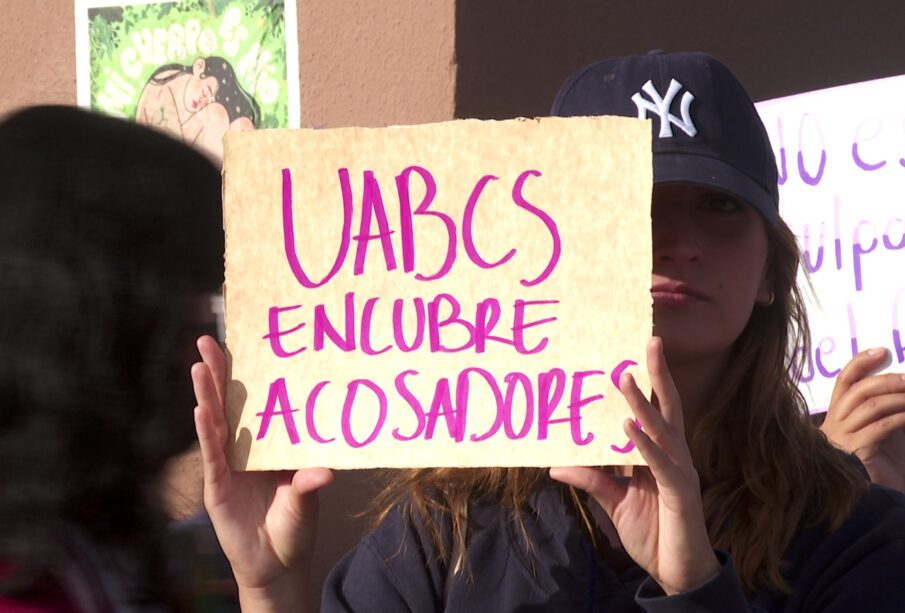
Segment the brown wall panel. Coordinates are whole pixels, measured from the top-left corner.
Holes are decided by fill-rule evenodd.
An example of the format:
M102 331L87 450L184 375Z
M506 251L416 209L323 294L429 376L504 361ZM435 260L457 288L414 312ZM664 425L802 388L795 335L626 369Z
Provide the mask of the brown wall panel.
M546 115L558 86L571 72L595 60L658 49L669 51L706 51L720 58L738 75L756 101L820 88L905 73L905 9L900 0L879 0L865 4L841 0L808 1L796 0L758 0L746 2L719 0L572 0L556 2L547 0L458 0L456 50L458 67L456 117L499 118Z

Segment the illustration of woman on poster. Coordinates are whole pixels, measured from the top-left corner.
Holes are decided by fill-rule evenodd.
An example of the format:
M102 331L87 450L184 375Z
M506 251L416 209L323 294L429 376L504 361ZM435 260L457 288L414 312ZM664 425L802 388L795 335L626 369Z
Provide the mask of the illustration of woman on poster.
M191 65L169 64L159 67L149 78L143 89L136 108L135 118L137 122L163 129L188 143L198 147L218 160L223 160L222 139L226 130L252 130L259 126L260 111L255 99L242 88L230 63L222 57L211 56L206 58L197 58Z

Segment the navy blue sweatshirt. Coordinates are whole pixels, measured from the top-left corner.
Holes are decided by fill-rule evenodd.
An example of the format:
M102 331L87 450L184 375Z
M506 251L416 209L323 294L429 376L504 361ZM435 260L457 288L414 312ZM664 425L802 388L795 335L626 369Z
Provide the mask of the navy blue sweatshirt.
M521 516L531 545L527 545L510 513L495 505L473 507L469 517L468 571L452 574L438 556L426 527L397 510L342 559L324 582L321 611L390 612L518 612L645 611L658 613L689 612L781 611L870 612L905 611L905 495L873 485L844 524L832 534L818 527L800 530L786 551L786 576L793 589L791 596L764 589L745 599L730 556L717 551L722 567L720 574L695 590L667 598L654 581L629 560L617 561L621 549L597 555L584 528L559 488L551 485L532 496L529 510ZM441 535L448 550L451 543L451 524L440 518Z

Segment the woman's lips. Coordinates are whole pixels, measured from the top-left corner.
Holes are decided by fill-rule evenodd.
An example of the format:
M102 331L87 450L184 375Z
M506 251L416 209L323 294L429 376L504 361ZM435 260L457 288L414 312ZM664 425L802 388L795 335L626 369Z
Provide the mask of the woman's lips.
M651 296L655 305L672 306L683 306L708 301L709 297L701 292L681 283L663 283L654 285L651 289Z

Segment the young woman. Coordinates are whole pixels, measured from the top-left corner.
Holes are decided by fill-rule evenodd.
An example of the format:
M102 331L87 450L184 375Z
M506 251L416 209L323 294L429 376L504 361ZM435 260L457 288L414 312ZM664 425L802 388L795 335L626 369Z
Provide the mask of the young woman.
M222 138L227 130L254 130L258 125L260 113L257 103L241 86L231 64L224 58L212 56L205 58L197 58L191 65L169 64L160 67L150 76L140 96L135 115L136 122L162 129L189 144L195 145L217 160L222 160Z
M65 107L38 107L15 112L0 123L0 366L0 611L65 612L166 611L189 605L171 573L161 489L166 463L193 444L192 424L183 411L193 392L185 376L198 334L217 329L209 298L223 283L219 171L199 152L166 136L133 123Z
M640 425L629 419L623 426L650 466L610 472L597 468L552 468L428 469L397 471L384 499L379 524L335 568L323 589L323 609L331 611L738 611L755 610L810 611L895 610L905 599L901 575L905 557L905 498L892 491L870 487L857 460L835 449L809 422L790 352L806 336L806 319L796 282L800 255L794 237L779 217L775 162L766 133L747 94L725 66L703 54L655 54L601 62L576 73L561 89L552 110L557 116L611 114L653 118L654 186L652 206L654 335L647 356L654 395L647 400L627 374L620 386ZM205 363L192 368L199 406L195 416L205 462L205 501L248 610L297 610L305 565L312 546L316 513L313 492L331 479L327 470L265 476L230 472L225 463L226 428L222 413L223 357L210 338L198 343Z

